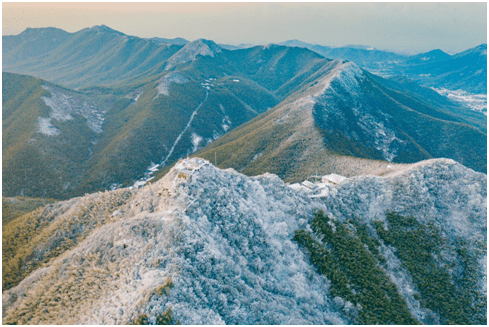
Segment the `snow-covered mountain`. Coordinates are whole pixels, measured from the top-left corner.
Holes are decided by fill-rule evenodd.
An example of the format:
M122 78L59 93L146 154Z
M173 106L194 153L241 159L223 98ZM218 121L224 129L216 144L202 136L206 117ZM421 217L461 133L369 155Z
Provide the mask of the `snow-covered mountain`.
M295 324L401 323L400 316L387 314L387 306L393 308L411 322L434 323L449 323L454 321L439 304L460 310L460 321L479 323L485 321L485 306L480 305L485 296L486 238L486 176L447 159L431 160L395 168L383 177L358 176L341 185L331 185L327 197L311 198L307 192L294 190L272 173L250 178L231 169L221 171L205 160L193 158L181 161L162 179L141 189L125 189L89 195L53 204L16 219L4 226L3 323L38 324L106 324L176 322L187 324ZM364 244L364 254L383 278L388 298L385 307L372 310L365 298L375 295L374 290L357 288L365 282L353 278L339 257L338 274L344 274L357 295L340 295L341 285L338 280L330 278L297 240L297 233L308 233L316 228L313 217L317 209L322 209L329 225L339 235L348 227L350 242ZM466 284L461 294L473 300L468 304L429 300L418 277L410 272L409 260L402 255L405 248L388 245L389 240L378 226L383 223L386 231L396 231L387 210L394 210L405 217L406 224L417 224L433 233L441 233L444 244L443 252L436 247L424 249L428 259L445 273L439 281L423 280L432 287L444 282L458 292ZM336 253L339 249L316 232L314 242ZM471 284L463 282L470 272ZM30 224L28 228L22 228L22 223ZM464 257L462 250L471 254Z
M212 41L203 39L198 39L198 40L188 43L182 48L167 60L167 63L165 67L165 71L169 69L176 65L183 63L186 63L190 61L194 61L198 56L207 56L214 57L217 53L221 53L222 51L220 47Z

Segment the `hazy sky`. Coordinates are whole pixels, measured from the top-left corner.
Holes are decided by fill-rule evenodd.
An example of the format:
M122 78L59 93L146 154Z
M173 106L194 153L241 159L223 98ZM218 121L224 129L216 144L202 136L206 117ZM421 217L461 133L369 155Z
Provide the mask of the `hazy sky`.
M127 34L142 37L163 37L167 38L182 37L191 41L200 38L212 39L218 43L235 44L244 43L261 44L296 39L311 43L334 46L352 44L373 46L381 49L426 51L438 48L448 52L455 53L487 42L487 6L485 2L471 3L277 3L103 3L4 3L2 7L3 35L18 34L28 27L57 27L70 32L75 32L83 28L103 24Z

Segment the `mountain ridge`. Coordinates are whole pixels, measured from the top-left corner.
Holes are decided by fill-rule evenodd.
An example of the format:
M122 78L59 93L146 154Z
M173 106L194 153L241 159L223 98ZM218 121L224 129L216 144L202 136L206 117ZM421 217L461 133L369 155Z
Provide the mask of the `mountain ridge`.
M483 255L486 236L484 232L486 208L482 205L486 195L487 177L448 159L435 159L411 165L384 176L357 176L344 185L329 185L329 194L323 198L309 198L307 193L295 191L273 174L249 177L230 170L221 170L198 158L180 161L161 181L140 189L125 189L95 194L49 205L29 217L46 220L40 232L46 237L26 239L25 249L37 249L37 259L52 258L42 269L29 268L32 273L16 286L3 293L4 323L53 323L57 322L111 324L127 323L143 317L154 324L159 315L171 308L174 319L184 323L332 323L339 324L369 322L399 323L401 317L374 313L360 297L333 294L341 286L327 277L308 259L309 253L292 239L296 231L314 228L313 209L323 209L329 223L339 233L349 224L352 242L368 249L365 253L393 285L402 306L414 320L428 324L453 322L447 312L431 305L422 286L406 267L409 261L386 245L387 239L374 232L376 224L391 221L391 215L383 210L396 210L405 217L405 223L417 223L423 228L438 229L446 233L444 251L435 256L436 250L429 250L429 262L453 263L451 273L442 277L452 287L463 287L460 280L466 273L458 239L466 241L467 250L475 254L468 262L475 268L474 282L466 296L478 296L485 293ZM469 323L483 322L485 308L479 301L473 314L464 304L462 316ZM91 229L98 220L101 228L88 230L87 236L72 243L66 242L79 232L75 226L84 221ZM386 313L393 302L386 301L384 307L374 310ZM10 234L3 239L5 248L14 235ZM436 281L425 279L431 287L437 287ZM360 283L349 276L351 286ZM22 260L24 253L18 252L15 258ZM53 223L64 227L55 232ZM90 286L95 279L100 288ZM28 266L31 258L21 263ZM357 289L362 295L369 291ZM11 221L7 228L17 225ZM64 245L56 250L56 244Z
M403 75L416 81L425 86L455 90L461 89L471 93L480 93L487 94L487 87L486 83L487 67L485 63L487 59L479 60L479 57L487 56L487 45L483 44L452 55L446 53L440 50L432 50L428 52L410 56L402 55L387 51L373 49L369 50L362 46L351 47L347 46L339 47L330 47L293 40L279 43L285 45L305 47L328 58L337 59L345 59L354 62L367 71L383 76ZM461 80L454 76L468 75ZM466 69L461 71L462 66Z
M151 41L104 31L102 26L73 33L71 41L78 40L98 44L90 49L93 53L105 52L103 58L95 64L95 71L79 64L81 44L70 53L57 49L66 59L59 70L75 66L81 71L68 78L93 83L122 76L122 82L110 87L88 86L77 91L58 88L54 95L28 101L44 102L41 106L47 113L37 114L39 124L24 135L9 138L18 150L34 145L28 142L39 131L46 131L49 151L42 146L21 157L27 159L34 154L40 158L53 151L59 156L79 159L76 164L69 164L60 171L77 171L72 175L83 180L75 181L60 176L46 179L63 182L57 187L36 186L36 190L49 189L57 194L28 194L39 197L67 197L93 191L144 183L154 175L154 170L200 150L234 128L278 105L290 107L295 101L330 85L326 77L334 65L341 64L351 68L343 71L342 78L333 80L334 92L318 95L313 106L307 108L307 120L300 120L299 110L294 116L307 126L307 133L300 131L276 115L277 123L267 124L264 140L258 140L258 129L251 131L255 144L253 150L245 151L243 146L236 153L231 145L218 161L239 170L250 164L250 173L265 172L267 165L277 174L289 181L283 172L289 165L300 180L326 162L330 162L329 169L336 169L340 164L353 167L341 169L343 176L358 172L383 171L388 164L374 161L381 160L408 162L435 157L451 157L484 172L483 157L479 153L482 135L486 132L485 118L478 114L469 112L429 90L400 79L386 80L367 73L351 63L330 60L311 50L277 45L259 46L231 51L220 47L212 41L199 40L183 45L160 46ZM76 118L76 127L68 132L77 134L76 141L66 139L67 144L75 144L79 154L75 156L64 146L51 146L67 136L54 122L73 124L57 114L57 108L75 106L82 94L88 105L65 116ZM21 195L26 182L37 184L36 178L25 178L23 171L37 171L27 164L33 160L19 160L11 156L11 164L5 163L4 167L15 167L15 173L9 174L15 187L7 186L9 196ZM450 132L439 149L425 128L446 129ZM294 132L279 142L269 139L271 131L277 135L284 134L285 126ZM419 119L424 125L420 132L402 121L402 115L412 122ZM331 158L323 161L312 152L329 147L323 154ZM206 158L218 157L214 146L207 149ZM461 144L461 139L473 145L467 149L446 143ZM88 104L95 102L103 109L90 112ZM109 42L122 46L105 54ZM304 154L297 158L302 164L296 166L293 154L295 150ZM14 103L4 96L4 107L15 108ZM277 155L270 157L262 155L266 148ZM142 65L130 56L146 58ZM302 170L307 158L312 159L309 167ZM360 98L358 86L365 84ZM461 138L455 137L457 131L463 131ZM345 117L350 117L352 123L345 124ZM335 120L342 129L333 128ZM283 124L279 127L267 129L275 124ZM277 146L271 149L265 141ZM22 146L15 139L26 141ZM158 55L150 54L156 48Z
M464 156L465 164L471 165L480 171L485 171L484 155L485 141L484 116L479 114L477 119L482 125L471 122L441 100L436 92L421 88L407 96L399 88L405 86L395 84L361 70L353 63L336 60L324 63L321 69L304 81L301 88L275 107L226 135L196 154L210 160L217 156L220 168L231 167L247 174L255 175L268 171L276 174L288 182L297 182L318 171L324 174L332 172L347 176L361 170L363 174L379 169L384 170L388 163L382 164L371 160L387 160L399 163L410 163L433 157L448 157L467 150L465 142L477 140L477 150L472 155ZM433 142L427 142L427 130L444 129L443 133L430 136ZM421 124L432 127L412 130ZM446 152L440 144L455 150ZM472 136L460 143L459 137ZM469 157L476 160L470 164L466 161ZM346 156L358 157L349 162Z
M487 117L441 95L433 86L482 88L487 50L485 44L453 56L437 50L408 58L365 46L325 47L294 40L286 42L304 47L271 44L248 47L220 45L211 40L147 39L129 36L101 24L71 34L57 29L26 30L16 37L3 36L5 66L47 76L49 80L4 71L2 75L2 208L10 212L2 216L2 323L7 324L301 324L379 325L438 324L487 324ZM403 73L385 78L369 72L367 67L378 73ZM10 198L19 195L54 199ZM340 59L327 59L319 51Z

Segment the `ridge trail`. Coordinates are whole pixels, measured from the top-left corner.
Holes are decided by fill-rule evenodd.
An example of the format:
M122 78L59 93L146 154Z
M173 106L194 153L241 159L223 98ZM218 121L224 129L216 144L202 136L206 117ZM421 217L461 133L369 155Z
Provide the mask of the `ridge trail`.
M206 94L205 98L197 107L192 114L184 130L179 134L174 143L168 154L164 160L161 164L162 169L165 165L167 161L172 154L176 145L177 145L182 136L190 126L192 121L193 121L194 117L197 113L197 112L201 107L208 97L208 93L206 89Z

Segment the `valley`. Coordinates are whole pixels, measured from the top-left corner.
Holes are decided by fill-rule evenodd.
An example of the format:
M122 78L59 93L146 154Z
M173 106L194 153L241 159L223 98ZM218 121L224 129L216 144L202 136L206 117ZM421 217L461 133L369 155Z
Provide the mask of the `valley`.
M57 198L64 199L100 190L144 184L149 178L161 176L154 168L164 169L179 159L200 150L205 158L218 160L220 167L231 167L253 175L271 172L290 182L296 182L318 170L323 174L336 171L344 175L380 172L387 162L410 163L430 158L445 157L457 160L478 171L486 172L486 116L478 112L468 112L465 107L411 81L397 78L384 79L361 69L353 62L326 59L317 53L305 48L270 45L227 50L208 40L174 44L130 37L105 26L97 26L74 33L53 29L27 30L17 36L4 37L4 69L49 78L50 82L4 72L4 104L13 114L3 119L4 173L4 195ZM51 50L44 50L32 57L34 39L54 37L60 40ZM28 78L36 83L36 95L19 103L18 91ZM38 118L18 129L22 106L28 106L31 116L36 109ZM109 70L99 71L100 61L108 67L119 59L128 64ZM73 73L65 76L66 66L83 70L83 76ZM234 135L239 135L242 146L235 148ZM92 50L79 52L79 42ZM244 129L251 130L253 135L243 138ZM286 154L299 145L293 156ZM67 47L76 54L66 56ZM81 53L92 61L80 58ZM42 58L49 55L51 63ZM167 52L168 57L157 57ZM109 52L103 45L112 47Z
M211 40L130 36L102 24L72 32L56 28L29 28L17 35L3 35L2 110L2 323L7 324L262 324L370 324L487 324L487 56L486 43L453 55L437 50L410 56L363 46L332 47L294 40L263 45L230 45Z

